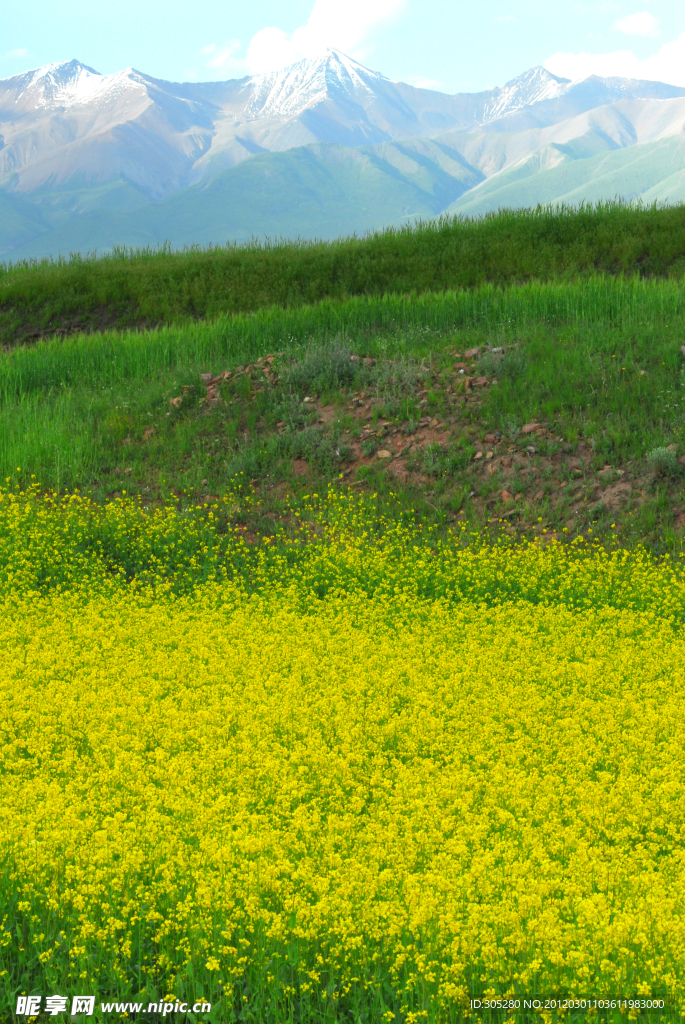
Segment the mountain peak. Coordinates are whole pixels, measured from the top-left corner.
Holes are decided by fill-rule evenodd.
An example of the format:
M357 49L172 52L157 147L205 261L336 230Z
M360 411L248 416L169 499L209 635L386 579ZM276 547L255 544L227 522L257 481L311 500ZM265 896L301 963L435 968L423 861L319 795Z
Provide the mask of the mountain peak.
M558 85L567 85L571 83L570 79L560 77L555 75L542 66L539 65L529 69L507 83L504 88L518 83L522 85L527 84L531 85L536 84L543 85L550 88L554 82Z
M361 91L369 92L376 84L388 81L382 74L371 70L336 49L331 48L317 57L306 57L285 68L248 79L244 85L254 93L246 113L253 117L260 116L291 117L331 96L344 94L351 97Z
M572 83L569 79L557 77L541 66L535 66L497 89L493 90L492 100L486 105L484 120L491 121L540 101L555 98L563 94Z
M103 80L104 76L75 59L68 61L52 63L7 79L3 83L7 89L15 94L15 102L25 106L39 107L68 104L75 101L88 99Z
M0 80L0 95L4 96L5 105L9 102L16 112L63 110L115 100L125 93L140 92L149 80L131 67L113 74L104 75L76 60L47 65L4 80Z
M322 66L344 72L350 76L356 76L361 78L369 76L374 79L385 79L381 73L368 68L336 48L329 48L322 54L315 57L305 58L299 63L308 64L311 68Z

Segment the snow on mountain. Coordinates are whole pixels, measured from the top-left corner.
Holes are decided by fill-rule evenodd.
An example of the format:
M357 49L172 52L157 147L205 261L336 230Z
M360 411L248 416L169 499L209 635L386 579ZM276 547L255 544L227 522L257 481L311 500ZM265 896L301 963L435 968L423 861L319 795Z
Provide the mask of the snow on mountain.
M189 170L210 144L213 125L212 104L198 102L183 94L183 87L167 86L130 69L105 77L75 60L42 68L0 82L0 182L15 191L30 193L50 182L59 188L76 178L88 184L102 183L120 176L155 199L186 186Z
M332 97L354 97L361 93L373 94L386 79L379 73L372 71L336 50L330 49L326 54L314 59L304 59L284 69L248 79L243 88L245 92L250 93L250 99L245 109L245 116L252 118L263 117L280 117L289 118Z
M0 82L0 115L30 113L66 111L81 106L100 104L106 100L110 101L125 92L140 91L144 88L144 81L132 68L110 75L103 75L76 60L54 63Z
M526 104L511 103L507 109L501 109L496 116L484 118L483 122L489 131L508 131L513 132L549 126L564 121L588 111L624 100L666 100L685 96L685 89L657 82L608 77L590 76L585 79L569 82L559 79L558 89L551 82L549 95L540 94L537 98ZM508 85L516 85L518 79ZM527 72L522 79L533 72ZM533 71L545 71L541 68Z
M563 94L571 84L570 80L556 77L539 65L509 82L504 86L493 91L491 100L485 103L483 118L483 122L491 121L540 101L554 99Z
M67 62L54 63L18 76L0 83L0 90L4 92L14 92L14 104L21 109L38 109L45 107L67 106L73 103L89 101L101 86L103 77L99 73L75 60ZM10 87L5 90L1 90L3 85Z

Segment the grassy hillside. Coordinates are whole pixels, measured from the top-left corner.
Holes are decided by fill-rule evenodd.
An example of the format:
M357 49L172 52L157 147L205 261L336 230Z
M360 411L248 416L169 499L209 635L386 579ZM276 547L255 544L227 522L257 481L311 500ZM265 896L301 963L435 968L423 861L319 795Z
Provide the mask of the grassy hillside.
M639 209L613 204L577 209L504 212L478 221L449 220L330 243L285 243L183 252L139 252L102 259L83 259L8 267L0 276L0 339L4 345L52 334L111 327L149 326L256 310L268 306L293 308L326 300L345 300L354 296L375 296L478 287L488 282L500 285L532 279L568 279L601 271L609 273L636 273L642 276L680 276L685 266L685 207Z
M610 205L576 211L503 213L478 222L456 221L329 244L259 246L179 254L163 253L6 269L1 283L6 350L0 358L0 478L56 490L83 488L101 501L131 490L152 504L174 498L181 506L225 493L237 475L260 493L249 528L267 532L284 514L284 501L336 481L380 493L397 492L406 508L445 527L459 518L493 529L572 536L591 530L609 536L615 528L660 550L678 545L685 523L685 408L682 283L685 224L683 207L646 210ZM17 344L34 324L34 345ZM110 326L104 333L86 333L89 326ZM60 329L72 337L49 337Z
M447 213L476 217L504 208L516 208L538 203L563 203L573 205L585 201L591 203L618 196L628 200L640 196L648 202L682 202L685 197L682 172L685 147L681 139L668 139L662 141L578 158L577 153L566 151L574 148L560 145L547 147L547 153L557 151L558 166L541 170L542 154L534 154L530 159L490 178L486 182L457 199Z
M133 492L149 505L172 500L182 508L224 495L237 477L259 496L242 525L254 533L270 533L294 502L335 482L380 494L395 493L408 513L444 527L465 520L482 528L531 535L620 537L624 543L645 542L660 551L679 547L685 523L685 359L681 352L685 329L680 281L605 279L563 283L537 283L416 297L359 298L174 326L151 332L116 332L20 346L0 357L0 478L60 491L81 488L100 501Z

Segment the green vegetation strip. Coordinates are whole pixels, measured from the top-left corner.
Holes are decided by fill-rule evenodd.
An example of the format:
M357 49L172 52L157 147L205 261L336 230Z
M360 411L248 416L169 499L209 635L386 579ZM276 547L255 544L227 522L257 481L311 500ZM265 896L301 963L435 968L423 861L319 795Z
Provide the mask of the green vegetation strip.
M75 336L61 342L43 341L32 347L19 347L0 358L0 402L37 390L73 384L78 386L144 379L170 368L188 366L217 370L216 360L245 362L273 349L281 350L312 338L325 339L339 335L366 336L367 345L376 349L375 336L400 336L404 330L426 330L447 334L471 327L497 331L538 324L557 325L574 321L628 328L651 323L668 323L682 316L683 285L675 280L650 281L596 276L583 282L533 283L503 289L490 285L467 291L351 298L343 302L327 300L314 305L288 309L273 307L250 314L218 317L213 323L193 322L148 332L127 331ZM410 347L423 347L414 333ZM407 347L400 340L395 348Z
M532 211L506 211L478 220L451 219L330 243L279 243L183 252L119 252L101 260L75 257L68 261L6 266L0 276L0 340L5 344L58 332L177 322L261 309L269 306L296 307L333 299L481 287L488 282L500 285L592 275L596 273L681 277L685 268L685 206L643 209L614 203L576 209L539 208Z

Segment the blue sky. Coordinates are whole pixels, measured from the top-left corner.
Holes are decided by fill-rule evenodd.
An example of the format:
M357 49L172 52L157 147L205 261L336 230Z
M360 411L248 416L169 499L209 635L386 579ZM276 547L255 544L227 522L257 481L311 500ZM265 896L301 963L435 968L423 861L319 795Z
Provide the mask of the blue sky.
M218 80L270 70L333 45L393 79L453 92L486 89L505 82L538 63L565 77L578 78L594 73L658 79L685 86L685 5L682 0L516 0L294 0L283 4L270 0L193 0L69 0L65 5L49 0L23 0L19 3L3 2L0 17L0 78L48 63L76 58L106 74L131 66L157 77L175 80Z

